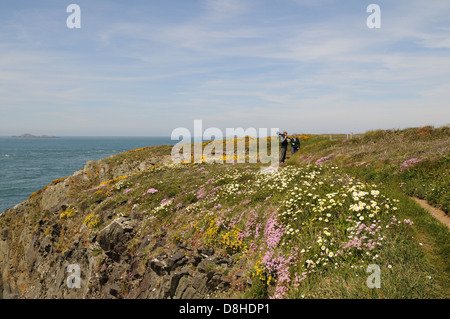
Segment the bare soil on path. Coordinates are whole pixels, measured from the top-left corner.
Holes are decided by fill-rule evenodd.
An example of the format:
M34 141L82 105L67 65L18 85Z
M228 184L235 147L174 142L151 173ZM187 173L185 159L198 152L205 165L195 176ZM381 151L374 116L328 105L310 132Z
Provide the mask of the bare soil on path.
M450 216L449 216L442 210L438 208L432 206L428 204L426 200L420 199L416 197L411 197L414 201L418 203L421 207L428 211L431 215L437 219L445 225L450 229Z

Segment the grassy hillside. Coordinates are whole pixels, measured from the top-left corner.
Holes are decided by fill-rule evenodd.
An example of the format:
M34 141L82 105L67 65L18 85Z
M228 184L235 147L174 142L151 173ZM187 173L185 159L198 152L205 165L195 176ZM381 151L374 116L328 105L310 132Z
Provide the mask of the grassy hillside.
M332 136L332 140L327 136L314 136L304 142L301 151L289 160L290 164L301 165L308 163L322 163L329 161L344 168L351 173L371 181L396 184L408 195L425 199L431 204L442 209L448 214L450 210L450 180L449 176L450 160L450 127L446 126L438 128L427 126L420 128L411 128L403 130L384 130L370 131L348 140L342 135Z
M74 246L74 238L85 244L94 242L100 231L117 219L123 217L138 221L126 248L129 256L140 256L133 269L143 268L156 257L181 249L191 254L208 249L226 262L211 263L204 271L219 273L229 289L218 289L206 297L213 298L450 298L450 234L449 230L411 200L408 195L419 195L448 211L448 164L450 131L445 128L411 129L400 131L373 131L346 141L345 136L304 136L300 152L291 157L281 168L270 174L261 173L261 164L159 164L106 180L100 178L98 173L103 161L93 165L84 182L68 181L67 203L51 212L40 210L40 203L45 192L35 194L30 200L30 228L34 220L48 226L48 235L58 228L55 253L64 254ZM152 155L153 148L145 148L105 159L108 165L121 165L125 162L137 162ZM6 214L0 221L0 228L6 225L20 237L24 221ZM120 283L124 298L140 285L142 278L131 277ZM380 271L380 288L370 288L372 268L368 265L376 265ZM98 246L90 252L98 258L96 269L108 258ZM154 148L160 156L169 154L170 148ZM27 250L17 241L13 250L19 252ZM406 162L412 158L419 160Z

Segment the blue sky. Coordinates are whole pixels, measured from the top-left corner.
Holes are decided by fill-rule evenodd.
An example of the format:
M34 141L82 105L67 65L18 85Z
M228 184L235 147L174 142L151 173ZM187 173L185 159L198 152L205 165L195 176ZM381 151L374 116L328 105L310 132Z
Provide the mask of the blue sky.
M203 120L203 127L232 128L276 128L299 133L356 133L375 129L402 128L427 125L441 126L450 123L450 0L425 1L293 0L106 1L102 0L40 1L15 1L3 2L0 13L0 136L27 133L66 136L134 136L169 135L176 127L185 127L193 131L194 120ZM67 7L72 2L81 7L81 29L70 29L66 27ZM366 7L373 2L381 7L381 29L368 29Z

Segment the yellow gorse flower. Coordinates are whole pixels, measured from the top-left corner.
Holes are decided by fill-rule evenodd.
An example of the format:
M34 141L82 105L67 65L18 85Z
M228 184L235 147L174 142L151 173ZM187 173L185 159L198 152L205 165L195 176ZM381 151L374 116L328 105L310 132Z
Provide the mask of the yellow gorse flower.
M71 208L64 211L64 212L60 214L60 219L67 218L69 218L75 216L78 212L75 208Z
M99 226L100 222L99 218L93 214L90 214L85 218L84 223L85 224L91 229L95 228Z

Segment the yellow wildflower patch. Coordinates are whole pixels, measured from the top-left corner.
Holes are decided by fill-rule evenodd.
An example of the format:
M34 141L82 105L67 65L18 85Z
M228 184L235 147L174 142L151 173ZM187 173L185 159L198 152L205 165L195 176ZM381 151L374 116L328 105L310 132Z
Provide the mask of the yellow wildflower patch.
M85 218L84 223L85 224L91 229L95 228L99 226L100 222L99 218L93 214L90 214Z
M60 214L60 219L70 218L71 217L75 216L78 212L75 208L71 208L64 211L64 212Z

